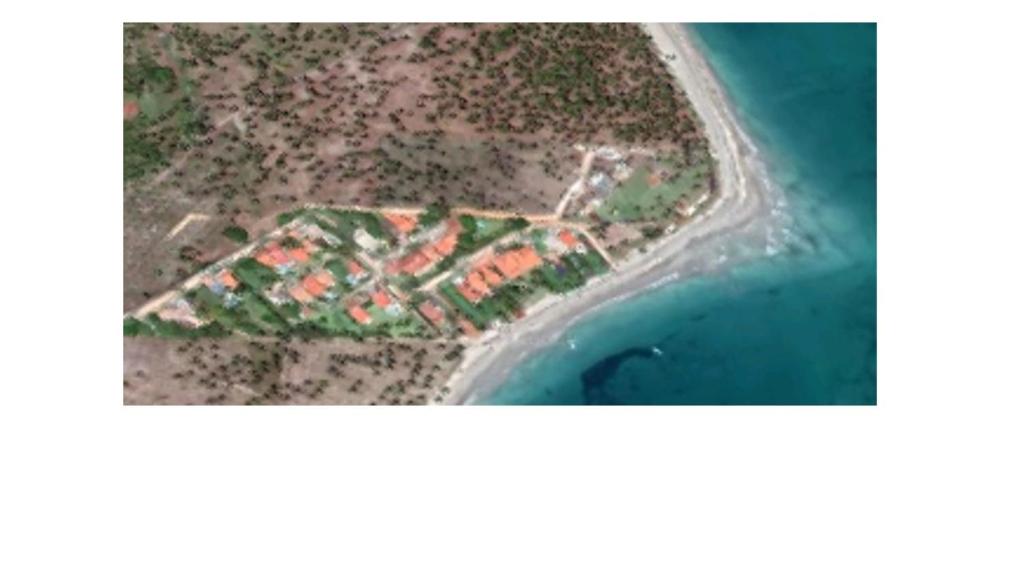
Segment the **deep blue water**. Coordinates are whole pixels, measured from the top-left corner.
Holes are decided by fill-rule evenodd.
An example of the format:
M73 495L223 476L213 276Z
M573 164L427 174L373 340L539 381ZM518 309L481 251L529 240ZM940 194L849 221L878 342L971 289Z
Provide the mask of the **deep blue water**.
M701 25L693 27L702 49L735 105L740 121L765 158L773 181L781 188L791 211L795 241L783 254L730 268L724 273L670 285L613 306L571 328L561 340L516 369L503 386L485 402L497 404L870 404L876 403L876 29L874 25L814 24L770 25Z

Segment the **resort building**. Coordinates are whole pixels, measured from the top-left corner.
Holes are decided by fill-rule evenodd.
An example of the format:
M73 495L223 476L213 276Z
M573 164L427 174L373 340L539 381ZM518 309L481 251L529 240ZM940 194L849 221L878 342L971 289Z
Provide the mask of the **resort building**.
M371 323L372 319L369 313L360 306L356 305L348 308L348 313L359 325L367 325Z
M414 276L424 273L440 261L454 253L458 243L458 236L461 231L461 225L457 219L447 221L445 232L439 239L416 250L398 259L388 263L385 269L387 273L392 274L401 273Z
M222 295L227 291L234 291L239 285L238 281L229 269L224 269L214 275L205 278L204 283L211 291L218 295Z
M392 299L384 289L379 289L371 295L371 300L374 306L382 310L385 310L388 314L393 315L397 314L401 311L401 307L395 302Z
M281 273L285 272L295 265L292 258L277 242L270 242L261 249L256 255L255 259L260 263Z
M366 270L354 259L350 259L346 262L346 266L348 273L346 280L350 285L354 285L367 276Z
M367 232L366 230L359 228L353 232L353 239L358 246L364 250L371 252L376 252L381 248L382 242Z
M441 328L444 323L444 313L442 309L429 300L426 300L419 305L418 309L421 314L436 327Z
M407 236L415 230L417 225L417 217L413 215L408 215L391 212L382 213L383 218L391 225L399 236Z

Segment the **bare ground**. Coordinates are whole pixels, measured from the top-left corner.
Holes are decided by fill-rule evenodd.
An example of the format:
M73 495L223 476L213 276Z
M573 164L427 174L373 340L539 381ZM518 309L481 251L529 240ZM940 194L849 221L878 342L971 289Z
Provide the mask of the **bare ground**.
M124 338L124 404L204 405L209 404L360 404L423 404L446 397L445 383L462 355L456 343L418 340L378 342L358 342L340 339L285 342L271 339L251 339L235 337L222 339L176 340L157 338Z

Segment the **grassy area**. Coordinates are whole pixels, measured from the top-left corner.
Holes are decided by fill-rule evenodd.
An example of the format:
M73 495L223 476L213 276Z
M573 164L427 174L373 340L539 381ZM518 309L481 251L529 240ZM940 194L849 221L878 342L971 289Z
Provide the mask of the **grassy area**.
M444 219L448 217L449 209L435 202L427 206L423 213L420 216L417 223L419 229L424 230L428 229L440 222Z
M473 253L487 245L496 241L506 235L515 231L525 229L530 224L523 218L509 219L495 219L477 218L467 215L463 215L458 218L462 228L458 238L458 242L453 257L456 258Z
M221 337L227 335L228 331L216 321L194 329L176 323L162 320L155 314L149 314L144 321L133 318L126 318L123 323L123 336L154 336L168 338L184 338Z
M622 222L659 220L670 218L675 207L679 201L692 195L694 191L700 189L706 180L707 168L703 164L681 171L675 178L651 186L651 171L645 167L638 168L628 179L611 194L597 210L597 214L605 220Z
M355 322L343 307L336 305L324 305L316 315L309 320L308 325L315 330L317 334L328 336L346 336L360 338L383 336L391 338L408 337L420 337L426 334L426 328L422 321L415 315L404 309L401 313L393 316L375 306L365 308L373 320L369 325L362 325Z
M446 281L440 285L439 292L464 316L479 330L484 330L493 319L492 315L488 314L486 310L479 308L462 296L450 281Z
M341 258L331 258L324 263L324 268L331 272L331 273L337 281L334 288L340 293L349 291L351 287L346 280L349 273L345 259Z
M244 284L248 286L254 291L261 293L278 281L278 275L249 256L238 260L232 269L235 276Z
M383 221L376 213L330 209L317 209L310 211L300 210L278 215L278 224L283 225L305 214L311 214L315 222L328 232L347 242L353 242L353 235L357 229L363 229L376 239L387 242L391 239L385 229Z

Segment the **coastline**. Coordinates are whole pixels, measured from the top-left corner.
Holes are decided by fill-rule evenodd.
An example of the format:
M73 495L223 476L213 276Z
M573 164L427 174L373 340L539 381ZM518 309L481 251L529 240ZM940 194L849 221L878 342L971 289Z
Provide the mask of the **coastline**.
M684 227L648 246L645 253L635 253L617 263L614 271L567 295L549 296L528 309L526 317L514 324L490 330L478 341L467 346L463 361L449 379L450 394L446 403L457 404L473 403L487 397L504 383L512 369L530 355L552 344L573 324L613 303L671 282L715 271L742 258L731 249L741 245L748 253L773 254L770 226L782 210L784 203L770 185L765 167L752 143L740 127L723 90L687 30L678 24L644 24L659 52L674 57L667 61L668 68L687 96L702 122L713 155L717 161L719 193L711 206Z

